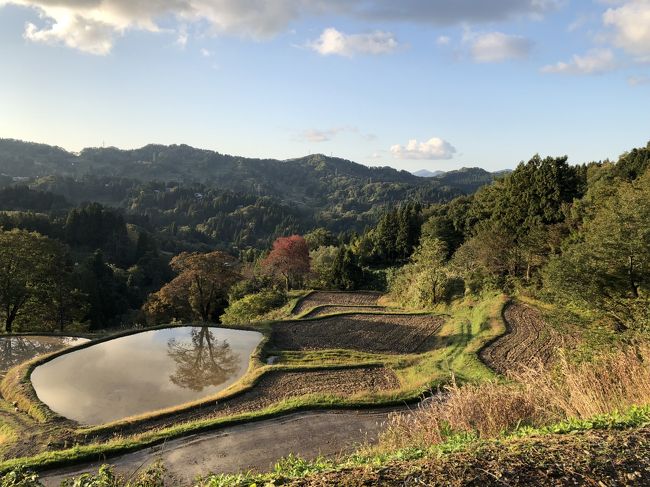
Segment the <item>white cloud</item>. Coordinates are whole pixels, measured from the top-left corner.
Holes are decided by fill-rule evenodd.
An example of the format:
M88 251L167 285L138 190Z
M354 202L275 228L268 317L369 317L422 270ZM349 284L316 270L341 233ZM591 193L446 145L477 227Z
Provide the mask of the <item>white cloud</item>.
M456 148L452 146L449 142L437 137L433 137L424 142L419 142L415 139L412 139L404 146L397 144L390 147L390 151L395 158L402 159L427 160L436 160L451 159L456 152Z
M341 127L336 127L328 129L311 129L303 131L298 137L298 139L303 141L317 143L330 141L339 134L345 132L355 134L368 141L376 140L376 136L373 134L362 133L357 127L343 126Z
M115 34L121 34L122 30L113 28L109 25L93 19L76 16L65 17L43 29L32 23L28 23L23 36L30 41L50 44L62 42L68 47L96 55L106 55L111 51Z
M308 43L308 47L322 55L338 55L348 57L352 57L357 54L384 54L392 52L398 47L398 43L393 34L388 32L376 31L371 33L361 34L346 34L341 32L334 28L326 28L317 40Z
M210 34L224 33L260 39L267 38L287 30L291 22L304 16L325 15L339 15L366 20L396 21L451 25L467 22L486 22L503 20L514 16L539 15L558 7L563 0L433 0L403 0L399 2L392 0L0 0L0 7L9 4L19 5L36 9L42 17L40 25L28 24L24 37L35 42L59 44L95 54L105 54L111 51L116 38L133 29L154 32L161 31L159 21L172 18L184 27L175 29L178 42L181 47L188 42L183 29L192 23L201 28L206 25ZM358 44L365 44L365 49L381 51L391 45L390 39L375 35L375 37L357 39Z
M466 31L463 42L469 45L469 53L473 60L480 63L491 63L502 62L510 60L524 59L528 57L533 45L532 41L522 36L510 35L499 32L493 32L477 34Z
M650 76L632 76L627 79L629 86L637 86L646 85L650 84Z
M589 51L584 55L574 55L571 61L567 62L559 62L555 64L545 66L540 70L545 73L551 73L574 74L580 75L599 74L613 70L618 66L612 49L602 48L600 49L593 49Z
M603 23L613 30L613 42L615 46L623 49L633 55L638 56L641 60L646 61L650 59L650 0L627 0L620 7L608 9L603 15Z
M176 42L175 40L176 45L183 49L186 47L188 42L189 38L187 31L185 28L181 27L178 32L177 35Z
M305 131L300 135L299 139L309 142L313 142L317 143L329 141L342 130L338 128L333 129L322 130L316 129L310 129Z
M448 36L442 35L443 36L439 36L436 41L436 44L440 46L446 46L450 44L451 40L452 39Z
M212 56L212 52L209 50L205 48L200 49L201 56L208 58Z

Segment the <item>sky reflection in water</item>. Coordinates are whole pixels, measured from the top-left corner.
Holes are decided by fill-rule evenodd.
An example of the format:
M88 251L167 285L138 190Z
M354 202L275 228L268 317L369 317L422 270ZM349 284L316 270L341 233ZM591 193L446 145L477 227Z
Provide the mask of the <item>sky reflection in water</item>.
M35 369L31 378L38 397L54 411L66 417L85 424L100 424L134 415L178 405L212 395L234 383L246 372L251 354L263 338L259 332L190 326L148 331L104 342L57 358Z

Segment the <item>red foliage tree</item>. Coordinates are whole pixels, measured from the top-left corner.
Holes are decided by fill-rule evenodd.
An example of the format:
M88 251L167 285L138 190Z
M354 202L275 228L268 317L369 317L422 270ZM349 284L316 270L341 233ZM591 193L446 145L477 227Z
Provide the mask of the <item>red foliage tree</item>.
M302 236L296 235L278 238L274 243L272 250L262 263L263 268L276 276L281 276L284 280L287 290L289 290L292 284L301 284L304 277L310 272L310 261L308 244Z

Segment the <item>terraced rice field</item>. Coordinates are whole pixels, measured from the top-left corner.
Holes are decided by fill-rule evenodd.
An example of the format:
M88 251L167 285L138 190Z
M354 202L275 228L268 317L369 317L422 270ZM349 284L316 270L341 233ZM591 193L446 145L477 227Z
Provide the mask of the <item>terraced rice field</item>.
M306 321L290 321L274 324L270 341L276 349L293 351L300 350L347 349L377 353L403 354L421 352L431 349L436 343L436 334L445 320L439 316L427 315L385 314L351 314Z
M376 306L382 293L374 292L332 292L318 291L310 294L299 302L297 306L293 309L292 314L297 316L316 307L328 305L335 306Z
M534 365L540 361L547 365L553 360L556 350L574 341L574 337L561 335L544 321L539 311L523 303L513 302L506 307L503 313L507 331L480 352L480 358L490 367L503 374L521 367Z
M264 375L253 388L243 393L213 404L190 410L166 415L160 418L134 422L118 430L112 429L107 437L104 433L86 439L86 441L106 440L112 435L119 433L132 433L173 426L181 422L200 419L221 417L257 411L271 406L284 400L314 394L326 395L347 398L364 393L375 393L399 388L399 381L392 371L383 367L358 367L354 368L298 371L273 371Z
M324 305L313 309L300 317L304 319L309 318L313 318L326 315L345 313L352 313L356 312L363 313L378 313L385 312L387 308L380 306L346 306L328 305Z

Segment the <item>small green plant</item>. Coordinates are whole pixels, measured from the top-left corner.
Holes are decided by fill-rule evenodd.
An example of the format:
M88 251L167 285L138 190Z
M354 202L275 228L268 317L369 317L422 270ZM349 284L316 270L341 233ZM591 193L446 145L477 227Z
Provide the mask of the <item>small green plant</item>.
M0 480L0 487L42 487L42 485L38 479L38 475L35 473L27 470L22 467L18 467L4 475Z
M283 475L289 477L299 477L333 468L333 463L323 457L319 457L312 461L309 461L297 455L291 454L277 462L274 467L274 472L279 475Z
M126 478L115 473L112 467L108 465L103 465L99 470L97 474L84 474L78 477L63 481L61 487L164 487L164 477L165 471L164 466L160 463L155 463L142 472L130 478ZM25 487L31 487L30 483Z

